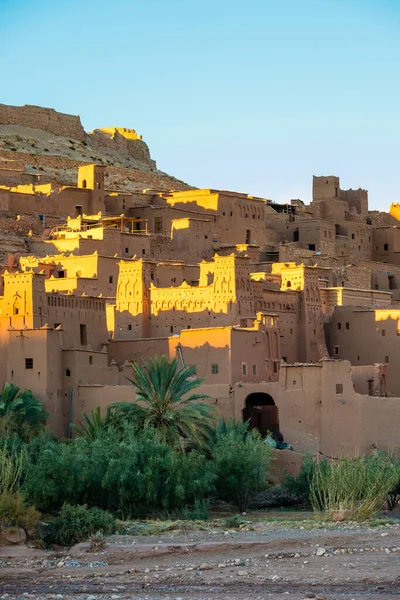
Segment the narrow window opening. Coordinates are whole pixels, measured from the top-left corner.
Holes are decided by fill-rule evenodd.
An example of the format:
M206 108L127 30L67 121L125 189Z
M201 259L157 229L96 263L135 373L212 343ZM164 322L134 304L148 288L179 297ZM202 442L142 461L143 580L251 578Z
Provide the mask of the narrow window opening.
M25 358L25 369L33 369L33 358Z
M80 324L80 341L81 345L87 345L87 329L86 324Z

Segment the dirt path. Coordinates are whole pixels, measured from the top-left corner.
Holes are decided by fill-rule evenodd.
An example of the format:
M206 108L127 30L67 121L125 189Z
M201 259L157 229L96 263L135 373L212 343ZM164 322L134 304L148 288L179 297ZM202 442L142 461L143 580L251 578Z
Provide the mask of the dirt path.
M53 553L18 547L0 549L0 598L6 600L21 598L51 598L55 600L83 599L87 600L152 599L174 600L193 599L297 599L309 598L381 600L395 598L400 600L400 528L398 524L377 528L356 525L308 529L288 526L258 524L256 531L225 532L221 531L180 532L150 537L128 536L114 536L105 551L95 554L87 552L88 544L81 544L66 552Z

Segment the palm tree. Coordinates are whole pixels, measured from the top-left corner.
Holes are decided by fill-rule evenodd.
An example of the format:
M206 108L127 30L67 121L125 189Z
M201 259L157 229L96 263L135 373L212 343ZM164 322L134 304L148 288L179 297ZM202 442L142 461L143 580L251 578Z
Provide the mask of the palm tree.
M91 410L90 416L83 412L82 415L84 420L80 420L77 425L73 424L72 428L76 431L79 436L84 437L89 441L93 441L106 431L109 431L112 426L110 419L110 412L107 410L105 417L101 417L99 406L95 410Z
M149 358L142 367L137 363L132 363L133 377L129 381L136 388L137 400L140 404L124 402L115 403L110 406L110 416L115 423L132 422L141 429L154 428L158 432L159 440L183 451L189 445L201 448L206 447L214 427L214 408L197 400L208 398L206 394L191 394L204 380L195 377L196 367L187 365L180 369L176 357L170 361L165 355L153 359Z
M21 392L19 387L13 383L5 383L0 394L0 417L1 429L5 432L11 434L16 434L22 437L31 436L35 434L45 423L49 415L43 408L43 404L41 400L35 398L31 390L25 390Z

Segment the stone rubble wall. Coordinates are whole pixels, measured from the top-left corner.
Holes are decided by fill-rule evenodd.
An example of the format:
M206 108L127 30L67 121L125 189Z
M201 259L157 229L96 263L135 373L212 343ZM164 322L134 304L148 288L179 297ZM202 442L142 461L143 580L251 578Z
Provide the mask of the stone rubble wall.
M91 145L99 148L106 147L112 150L127 154L133 158L152 168L156 169L156 162L151 159L149 149L147 145L144 141L138 139L134 140L128 139L116 131L113 136L107 134L96 128L94 131L89 133L90 141Z
M16 125L31 128L44 130L53 134L71 138L82 141L85 139L85 132L79 116L60 113L51 108L45 108L37 106L27 105L19 107L0 104L0 125Z

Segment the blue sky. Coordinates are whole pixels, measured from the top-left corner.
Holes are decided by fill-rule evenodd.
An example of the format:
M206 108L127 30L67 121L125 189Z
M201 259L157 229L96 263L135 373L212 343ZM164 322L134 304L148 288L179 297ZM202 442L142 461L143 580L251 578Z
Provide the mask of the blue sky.
M340 175L342 188L368 188L371 208L388 209L390 201L400 201L400 0L0 0L0 102L11 104L37 104L80 115L85 129L115 125L135 128L144 137L159 168L196 186L235 190L282 201L297 197L310 201L312 175Z

